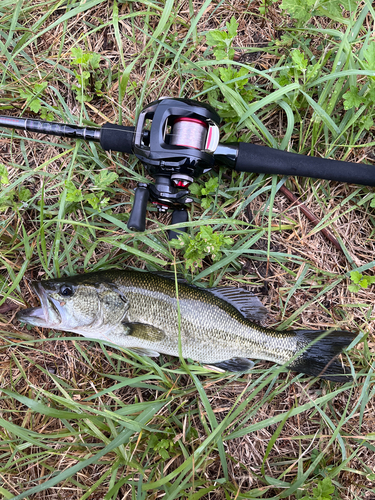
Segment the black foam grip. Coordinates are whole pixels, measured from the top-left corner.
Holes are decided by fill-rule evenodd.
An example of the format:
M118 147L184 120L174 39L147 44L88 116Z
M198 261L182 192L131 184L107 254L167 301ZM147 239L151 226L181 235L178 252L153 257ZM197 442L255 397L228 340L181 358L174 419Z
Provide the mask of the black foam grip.
M133 147L132 149L134 133L135 128L133 127L122 126L109 123L105 123L101 129L100 143L101 147L105 150L110 150L120 152L128 153L132 153Z
M188 215L187 210L183 209L181 210L174 210L172 214L172 218L171 222L172 224L176 224L186 222L188 221ZM172 230L172 229L168 231L169 240L176 239L177 239L180 232L186 232L186 228L185 227L181 227L181 228L176 229L176 231Z
M138 186L135 190L135 194L134 199L133 206L129 220L127 225L130 230L138 231L141 232L145 231L146 223L146 215L147 205L149 197L149 191L147 187L143 186Z
M236 162L235 170L239 171L270 174L299 176L330 180L342 182L353 183L368 186L375 186L375 166L361 163L352 163L315 157L300 155L253 144L243 143L239 143L238 155Z

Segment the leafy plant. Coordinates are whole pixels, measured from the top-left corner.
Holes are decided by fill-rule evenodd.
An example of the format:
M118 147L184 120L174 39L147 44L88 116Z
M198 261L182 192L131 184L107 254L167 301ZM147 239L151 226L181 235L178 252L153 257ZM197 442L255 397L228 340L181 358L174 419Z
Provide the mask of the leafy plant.
M8 173L6 165L2 164L0 164L0 184L8 184L9 182Z
M66 180L65 185L67 192L66 200L70 202L87 202L96 210L106 207L110 199L109 197L105 197L104 191L111 191L110 185L117 180L118 176L116 173L103 170L98 174L94 176L94 185L91 192L87 193L83 193L81 189L77 188L71 180Z
M235 52L232 46L233 40L237 34L238 24L234 17L232 17L229 23L227 21L226 25L227 31L216 30L212 30L208 32L206 36L207 44L213 47L213 51L215 58L219 61L223 59L228 59L233 60Z
M168 460L170 457L170 453L175 452L175 444L172 438L165 438L169 434L155 433L150 435L148 443L148 448L153 450L159 454L163 460ZM166 432L171 431L171 428L165 428Z
M1 193L0 200L0 212L4 211L8 208L11 207L15 210L26 206L31 197L31 193L29 189L20 185L12 190L6 193ZM8 171L6 165L0 163L0 186L5 185L9 183Z
M93 52L85 52L80 48L72 48L71 52L73 59L71 64L75 66L79 66L79 71L73 70L79 84L72 85L72 89L75 91L77 100L82 103L91 101L94 93L99 95L103 84L99 79L100 75L99 66L101 55Z
M186 269L191 269L192 271L197 268L202 267L202 260L209 256L214 262L220 260L222 256L222 250L231 246L233 242L232 238L226 236L220 232L214 232L211 226L202 226L200 230L194 238L182 232L178 239L173 240L170 242L171 246L184 251L185 263Z
M193 194L200 198L203 196L201 200L201 204L204 209L208 209L215 199L211 196L211 193L215 193L219 185L217 177L212 177L204 184L206 185L202 186L197 183L193 183L189 188L192 194Z
M41 83L34 83L31 87L20 90L20 96L26 100L25 104L31 111L37 114L40 112L42 119L50 121L54 120L54 115L43 105L43 101L38 97L43 94L48 85L46 81Z
M317 76L322 67L321 63L318 62L314 64L309 63L309 59L304 56L306 55L297 48L292 50L289 57L287 58L285 67L275 79L280 85L285 86L295 82L301 81L305 84ZM286 96L285 99L295 110L305 107L302 101L302 95L293 96L293 98Z
M338 1L334 0L283 0L280 7L289 14L292 18L296 19L299 25L304 25L312 16L324 16L336 21L345 23L347 22L342 13L342 6L345 10L350 11L354 2L351 0L342 0Z
M343 95L344 101L344 107L346 110L363 106L372 111L375 104L375 78L370 76L368 81L364 80L363 85L359 86L350 86L350 89ZM375 43L373 40L363 53L363 60L361 61L361 65L364 70L375 71ZM368 114L362 118L362 125L364 129L369 130L374 124L371 114ZM373 203L371 206L375 206Z
M5 194L3 193L0 198L0 212L4 211L11 206L15 211L21 208L28 208L28 202L31 198L31 194L30 189L20 186Z
M300 499L302 500L332 500L332 495L335 491L335 487L332 484L330 477L326 477L322 480L318 480L317 487L313 488L312 495L306 495Z
M372 284L375 283L375 276L364 276L360 273L357 271L353 271L350 273L350 277L353 283L353 284L349 285L348 287L349 291L353 292L357 292L361 289L365 289Z
M237 112L234 108L225 98L222 94L220 89L211 89L214 83L215 87L217 78L227 86L231 90L236 92L247 102L254 100L257 95L253 86L249 85L248 71L244 66L238 69L231 64L227 64L212 70L212 78L207 79L207 73L205 73L206 80L204 84L204 90L207 90L207 96L209 101L212 106L219 110L220 114L227 122L223 128L226 133L230 132L232 128L231 123L237 123L239 116ZM237 34L238 24L234 17L226 24L227 31L215 30L209 31L206 35L207 44L211 47L216 60L220 63L225 60L233 60L235 52L232 46L233 41Z

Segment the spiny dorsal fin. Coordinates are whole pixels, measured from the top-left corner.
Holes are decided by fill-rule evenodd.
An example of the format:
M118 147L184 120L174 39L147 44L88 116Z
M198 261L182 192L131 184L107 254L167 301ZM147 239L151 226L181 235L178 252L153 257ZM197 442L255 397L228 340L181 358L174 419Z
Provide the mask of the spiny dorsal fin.
M187 280L180 275L177 275L177 282L179 283L188 284L188 286L207 291L231 304L234 307L246 318L253 321L262 321L266 318L268 311L254 294L242 288L226 287L200 288L193 284L189 284ZM175 276L173 272L167 272L160 271L152 273L161 277L175 280Z
M253 294L247 290L241 288L225 287L219 287L215 288L208 288L207 291L231 304L234 307L247 319L255 321L261 321L265 319L268 313L268 311L258 298Z
M195 286L190 284L189 284L186 278L185 278L180 274L175 275L173 271L152 271L151 275L152 274L156 275L162 278L171 279L169 280L175 281L175 277L176 278L178 283L187 284L190 286Z

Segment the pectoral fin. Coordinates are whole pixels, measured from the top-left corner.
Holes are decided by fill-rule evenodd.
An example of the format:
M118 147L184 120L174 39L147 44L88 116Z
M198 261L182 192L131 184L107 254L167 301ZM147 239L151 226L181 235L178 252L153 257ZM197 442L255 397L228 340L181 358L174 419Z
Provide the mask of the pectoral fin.
M142 323L130 323L122 322L127 336L134 338L135 344L137 344L136 339L144 342L158 342L162 341L165 337L165 333L160 329L151 325ZM130 346L126 348L132 351L141 356L157 357L161 354L152 348L135 346L134 347Z
M164 331L152 325L141 323L130 323L122 322L127 331L127 335L129 335L138 339L151 342L158 342L162 341L165 337Z
M130 347L126 349L128 349L133 352L141 356L157 357L161 354L158 352L150 349L135 347Z
M249 370L254 367L254 362L246 358L232 358L227 360L216 363L210 363L210 365L220 368L226 371L237 372L245 372Z

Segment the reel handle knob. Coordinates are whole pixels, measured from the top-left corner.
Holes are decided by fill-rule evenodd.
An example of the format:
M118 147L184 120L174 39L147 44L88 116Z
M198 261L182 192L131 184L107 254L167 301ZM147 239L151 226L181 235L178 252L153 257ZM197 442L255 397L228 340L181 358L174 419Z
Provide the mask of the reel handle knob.
M135 195L133 205L128 223L127 225L129 229L134 231L141 232L145 231L146 225L146 213L148 200L150 195L148 185L140 182L135 190Z
M183 208L184 209L177 209L173 211L172 216L172 221L171 219L172 224L176 224L186 222L188 221L188 215L187 210ZM172 229L168 231L168 234L169 240L176 239L178 238L180 232L186 232L187 228L186 227L182 227L175 230L177 231L172 230Z

